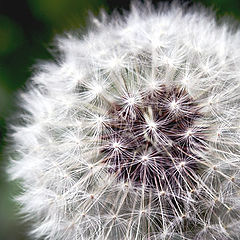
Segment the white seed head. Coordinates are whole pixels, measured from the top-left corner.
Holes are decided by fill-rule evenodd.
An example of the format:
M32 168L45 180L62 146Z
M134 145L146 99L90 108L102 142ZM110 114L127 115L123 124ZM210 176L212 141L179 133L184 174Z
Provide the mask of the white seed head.
M15 144L9 168L9 173L13 179L20 179L23 191L18 200L22 205L22 212L34 221L32 234L37 238L53 240L152 240L181 240L240 239L240 87L240 29L233 30L227 23L219 24L208 10L196 7L186 9L176 4L161 5L155 11L150 3L140 4L135 3L128 14L111 16L103 14L101 20L93 19L90 31L80 38L78 33L67 34L63 37L58 37L56 43L60 57L54 62L47 62L37 66L37 72L32 76L28 91L21 94L21 105L25 112L21 114L21 125L14 124L11 136Z

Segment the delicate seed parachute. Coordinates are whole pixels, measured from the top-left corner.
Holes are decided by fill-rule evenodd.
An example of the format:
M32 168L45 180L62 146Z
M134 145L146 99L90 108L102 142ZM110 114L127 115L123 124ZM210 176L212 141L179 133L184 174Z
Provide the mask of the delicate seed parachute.
M58 58L53 62L47 62L39 65L29 84L29 90L21 94L21 105L25 111L21 115L21 124L14 124L11 136L15 144L11 162L8 171L13 179L20 179L23 191L18 200L22 205L22 212L35 222L32 233L34 237L55 240L130 240L149 239L176 240L181 239L208 240L215 239L227 240L240 238L240 140L239 136L240 120L240 31L231 29L227 23L217 24L214 14L204 9L194 7L186 9L177 5L162 5L156 10L149 4L138 4L134 3L128 14L109 17L102 13L102 18L92 20L91 30L82 37L75 33L57 38Z

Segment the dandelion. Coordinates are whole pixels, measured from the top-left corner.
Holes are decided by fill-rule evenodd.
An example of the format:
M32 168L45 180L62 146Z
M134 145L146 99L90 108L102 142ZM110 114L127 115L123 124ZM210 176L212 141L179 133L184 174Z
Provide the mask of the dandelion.
M240 31L232 28L226 23L219 24L211 12L201 7L193 7L186 9L176 4L160 5L156 11L149 3L141 4L134 3L128 14L109 17L103 13L100 19L93 19L90 31L81 37L76 33L68 34L64 37L58 37L56 43L60 56L53 62L47 62L37 66L37 70L31 79L28 91L21 94L21 105L25 111L21 115L21 124L13 126L14 153L8 170L12 178L21 180L22 194L16 199L22 204L22 212L34 222L32 233L35 238L74 240L130 240L151 239L172 240L185 239L204 240L217 239L227 240L240 238L240 96L240 49Z

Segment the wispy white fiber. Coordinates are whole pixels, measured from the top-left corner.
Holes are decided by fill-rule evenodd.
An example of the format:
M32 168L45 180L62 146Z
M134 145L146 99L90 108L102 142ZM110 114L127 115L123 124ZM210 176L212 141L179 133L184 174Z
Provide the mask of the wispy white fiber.
M240 30L231 28L228 23L218 23L212 12L197 6L186 9L176 4L168 5L161 5L156 9L150 4L140 4L134 3L129 12L123 16L116 14L108 17L104 12L99 19L93 18L89 30L85 35L75 32L56 38L56 46L59 54L55 61L39 64L28 85L28 90L22 93L20 105L23 110L20 124L12 125L13 152L8 170L11 178L21 180L22 194L16 198L22 207L22 213L33 222L32 237L36 239L63 240L205 240L240 240Z

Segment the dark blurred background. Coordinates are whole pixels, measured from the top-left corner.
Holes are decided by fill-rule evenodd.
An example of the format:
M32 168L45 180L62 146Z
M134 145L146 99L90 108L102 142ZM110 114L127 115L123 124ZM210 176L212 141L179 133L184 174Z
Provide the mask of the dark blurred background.
M47 50L56 34L60 34L65 31L77 28L84 29L89 11L98 14L99 10L103 8L110 14L115 8L121 11L129 8L130 0L0 0L0 240L27 240L27 226L17 215L18 207L12 200L12 196L19 191L17 184L8 182L4 169L7 163L7 159L6 154L3 154L6 144L4 140L9 119L14 115L16 98L15 97L19 89L23 88L26 81L31 75L32 65L36 63L38 59L48 59L52 57ZM181 0L182 3L191 5L194 2L201 2L207 6L211 6L216 10L219 16L228 15L240 21L240 0L199 0L187 1ZM151 1L155 4L161 1Z

